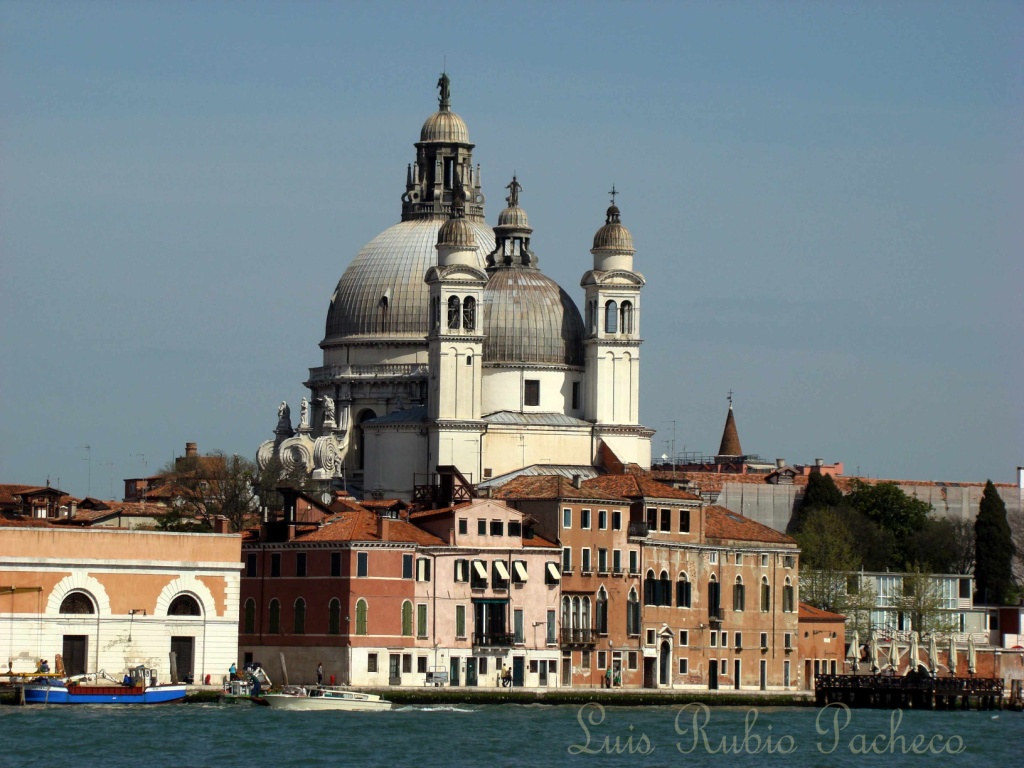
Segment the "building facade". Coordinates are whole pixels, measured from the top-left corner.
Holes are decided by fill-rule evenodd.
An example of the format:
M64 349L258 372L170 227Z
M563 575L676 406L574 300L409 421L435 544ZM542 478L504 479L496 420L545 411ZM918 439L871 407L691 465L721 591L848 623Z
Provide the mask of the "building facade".
M195 534L115 529L58 527L42 522L9 522L0 526L0 623L0 655L13 673L34 671L40 659L47 659L53 671L59 654L66 674L94 673L102 669L113 675L140 664L155 669L161 681L171 678L171 652L175 655L177 678L201 680L207 675L219 680L236 658L238 643L238 615L240 536L228 534Z

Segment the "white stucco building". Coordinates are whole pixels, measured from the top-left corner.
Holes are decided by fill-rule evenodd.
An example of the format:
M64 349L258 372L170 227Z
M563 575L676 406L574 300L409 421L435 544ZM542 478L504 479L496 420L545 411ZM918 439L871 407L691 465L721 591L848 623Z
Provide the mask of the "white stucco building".
M639 423L641 293L645 278L633 268L635 248L613 200L592 242L592 261L581 265L585 319L567 292L540 270L526 212L518 205L522 187L515 177L507 186L507 204L493 228L486 225L479 164L474 166L467 124L451 110L448 77L441 76L439 109L423 123L414 161L408 166L401 221L371 240L348 266L331 297L322 347L324 365L311 369L297 429L292 428L288 404L281 404L275 438L262 444L258 458L264 466L276 455L288 468L301 467L320 480L345 484L358 493L413 498L433 486L437 466L454 467L470 485L533 465L594 466L607 446L620 461L649 467L651 431Z

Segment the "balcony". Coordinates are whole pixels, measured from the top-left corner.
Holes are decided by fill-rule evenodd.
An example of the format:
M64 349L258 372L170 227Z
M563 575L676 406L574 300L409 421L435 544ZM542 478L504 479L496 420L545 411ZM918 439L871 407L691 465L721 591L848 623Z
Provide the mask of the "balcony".
M588 629L579 629L561 628L561 645L566 646L592 646L597 644L598 640L598 634L596 630Z
M473 638L473 647L510 647L514 645L515 637L513 633L501 632L495 633L474 633Z
M723 616L721 610L713 610L709 611L709 621L712 626L716 626L720 627L723 622Z
M647 537L649 533L650 528L646 522L630 522L627 531L629 537Z

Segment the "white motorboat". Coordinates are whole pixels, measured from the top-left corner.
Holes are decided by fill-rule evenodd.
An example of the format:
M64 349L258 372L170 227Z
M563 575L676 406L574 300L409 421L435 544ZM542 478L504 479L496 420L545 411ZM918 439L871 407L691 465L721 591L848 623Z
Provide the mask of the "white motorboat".
M307 711L314 710L361 711L383 711L391 709L392 702L382 699L379 695L356 692L337 687L322 686L308 689L295 687L286 689L280 693L265 694L262 698L271 708Z

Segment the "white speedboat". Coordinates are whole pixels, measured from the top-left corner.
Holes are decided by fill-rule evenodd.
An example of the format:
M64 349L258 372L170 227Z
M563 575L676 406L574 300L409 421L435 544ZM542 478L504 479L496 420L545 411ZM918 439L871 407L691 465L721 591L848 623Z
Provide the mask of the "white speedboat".
M356 692L337 687L322 686L313 688L291 688L279 693L267 694L261 698L272 708L287 710L383 711L391 709L392 702L382 699L379 695Z

